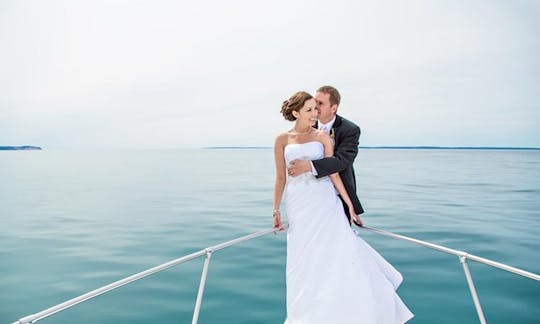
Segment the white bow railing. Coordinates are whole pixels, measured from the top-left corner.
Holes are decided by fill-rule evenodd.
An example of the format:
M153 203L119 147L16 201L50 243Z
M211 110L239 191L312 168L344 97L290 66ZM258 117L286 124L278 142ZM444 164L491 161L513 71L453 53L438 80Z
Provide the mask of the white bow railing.
M275 232L282 231L272 228L263 230L206 248L201 250L135 274L89 292L34 314L22 318L12 323L15 324L24 324L33 323L83 302L120 287L161 271L205 255L205 261L203 267L192 320L192 324L197 324L210 261L212 254L217 251L233 245ZM540 281L540 276L536 274L464 252L416 239L365 226L361 229L389 237L418 244L428 248L443 252L457 256L463 268L480 323L486 323L482 308L468 267L467 260L478 262L510 272L525 277L538 281Z
M485 318L468 265L467 260L470 260L481 263L507 271L515 274L535 280L540 282L540 276L536 274L484 258L473 255L466 252L452 249L439 245L412 238L373 228L367 227L362 227L366 230L382 235L405 241L406 241L421 245L425 247L457 256L463 268L466 278L480 323L485 324L486 322Z

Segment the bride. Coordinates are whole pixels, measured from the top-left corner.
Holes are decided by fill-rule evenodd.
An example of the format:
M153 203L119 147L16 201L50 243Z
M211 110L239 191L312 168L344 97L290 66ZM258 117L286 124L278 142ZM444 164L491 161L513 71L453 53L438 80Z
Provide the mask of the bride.
M403 280L401 274L363 240L354 234L344 214L344 208L338 194L343 198L352 217L358 224L362 224L338 174L333 174L328 177L317 178L310 172L287 178L286 173L287 164L294 159L314 160L333 155L333 142L329 135L312 127L317 120L318 113L315 99L308 93L300 91L284 102L281 111L285 119L296 122L291 130L276 137L274 148L276 171L273 208L274 227L282 228L280 205L283 197L285 212L288 219L286 280L287 292L287 324L363 323L367 324L404 323L414 316L397 295L396 290Z

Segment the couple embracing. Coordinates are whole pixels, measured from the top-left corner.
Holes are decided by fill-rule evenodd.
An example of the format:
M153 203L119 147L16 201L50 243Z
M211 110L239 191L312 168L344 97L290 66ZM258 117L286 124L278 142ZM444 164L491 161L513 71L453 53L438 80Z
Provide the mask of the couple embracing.
M339 92L331 86L323 86L317 90L315 97L302 90L283 102L281 112L285 119L294 122L292 129L278 136L275 141L274 150L276 170L273 205L273 223L276 228L282 228L280 206L283 199L284 213L288 218L286 279L287 291L287 324L303 323L307 324L330 323L403 323L414 317L398 296L396 290L403 280L401 274L351 229L351 222L362 226L360 215L363 209L357 197L353 162L358 152L360 130L358 126L337 114L340 98Z

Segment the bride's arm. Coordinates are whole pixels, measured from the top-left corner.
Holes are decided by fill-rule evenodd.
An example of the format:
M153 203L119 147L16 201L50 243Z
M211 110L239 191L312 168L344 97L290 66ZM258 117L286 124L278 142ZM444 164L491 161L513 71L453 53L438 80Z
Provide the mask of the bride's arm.
M329 175L329 176L334 186L348 207L349 213L352 218L358 225L362 226L362 222L360 218L356 213L354 209L353 204L348 193L347 192L338 172ZM329 157L333 156L333 144L331 139L326 133L322 137L322 141L324 148L325 153L325 157Z
M273 206L273 224L274 228L282 229L281 217L279 208L280 208L281 201L286 181L286 167L284 155L284 149L287 139L286 135L282 134L277 137L275 141L274 148L274 154L276 173L274 189Z

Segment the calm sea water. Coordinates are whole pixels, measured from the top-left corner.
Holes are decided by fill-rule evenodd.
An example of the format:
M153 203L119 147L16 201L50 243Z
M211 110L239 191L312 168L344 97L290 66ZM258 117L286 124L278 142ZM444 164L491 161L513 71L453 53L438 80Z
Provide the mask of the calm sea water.
M270 227L274 169L271 149L215 150L193 149L187 150L91 151L48 151L0 152L0 323L9 323L129 275L212 245ZM368 225L462 250L540 274L540 151L497 150L385 150L361 150L356 165L359 195L367 211L362 219ZM215 253L211 262L199 323L282 323L285 316L285 237L284 233L260 238ZM478 323L462 269L457 258L421 247L362 231L363 237L400 270L405 279L399 290L400 295L416 316L410 323ZM148 323L161 322L190 323L203 262L201 258L164 271L45 319L44 323ZM540 283L480 264L471 263L470 267L488 323L537 323L540 316Z

